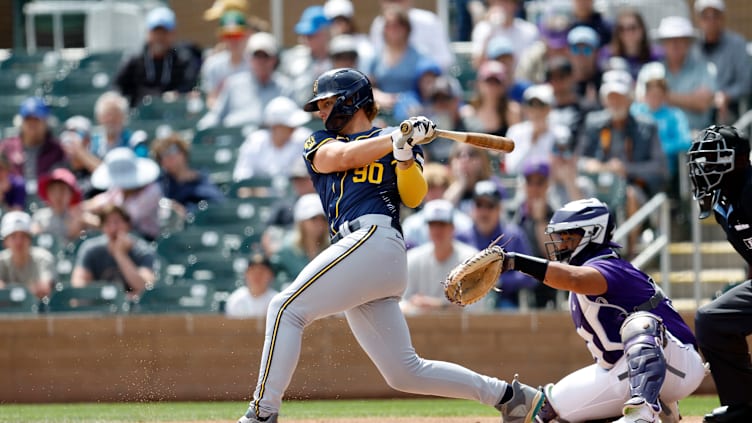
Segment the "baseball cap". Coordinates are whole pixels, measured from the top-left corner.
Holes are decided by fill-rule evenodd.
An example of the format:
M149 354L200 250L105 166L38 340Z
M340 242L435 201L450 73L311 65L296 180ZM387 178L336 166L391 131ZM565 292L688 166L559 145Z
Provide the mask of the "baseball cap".
M560 49L567 46L567 34L573 20L572 8L570 2L558 1L549 1L542 13L538 23L539 30L542 37L547 46L554 49Z
M524 177L530 176L534 174L539 174L548 177L550 173L550 166L547 162L539 160L529 160L523 164L522 172Z
M23 232L31 235L31 218L29 214L21 211L12 211L5 214L0 225L0 237L4 238L16 232Z
M330 26L330 21L325 15L323 6L310 6L304 10L299 21L295 24L295 32L299 35L312 35L324 28Z
M91 120L85 117L80 115L76 115L71 117L64 122L64 130L70 130L85 134L88 134L91 130L92 125Z
M546 84L539 84L537 85L533 85L529 87L524 91L523 96L524 101L528 102L536 99L547 105L550 105L554 103L554 96L553 89L550 85Z
M254 253L249 256L247 267L250 267L256 265L262 265L267 267L273 270L273 266L271 261L265 254L261 253Z
M247 27L246 19L244 14L233 9L222 14L219 23L220 27L219 32L221 36L225 36L242 35L246 33Z
M695 30L691 23L687 18L680 16L670 16L662 19L656 31L656 37L659 41L661 40L679 38L695 38L696 36Z
M324 14L329 20L339 17L352 18L354 14L354 8L352 2L349 0L328 0L324 5Z
M603 98L612 93L617 93L622 95L629 96L632 94L632 87L633 81L629 72L622 70L612 70L604 73L602 77L602 84L600 90L600 94Z
M725 5L724 0L696 0L694 4L694 8L696 13L700 13L708 8L712 8L722 12L726 11L725 10Z
M358 54L358 48L357 41L353 35L347 34L341 34L334 37L330 40L329 47L329 55L333 56L341 54L351 53Z
M158 7L153 9L147 14L146 21L146 26L150 31L160 27L170 31L174 30L176 24L174 11L166 7Z
M19 113L22 118L32 117L40 119L45 119L49 117L50 113L49 108L41 97L31 97L24 100L21 105Z
M318 195L319 194L311 193L309 194L305 194L297 200L293 209L293 218L295 222L299 222L310 219L317 216L326 216L320 199Z
M495 78L502 82L506 82L506 70L503 64L497 61L486 61L479 67L477 76L479 80L486 80L490 78Z
M488 180L483 180L476 183L474 187L473 194L473 200L482 199L488 199L494 202L500 202L503 197L501 189L494 181Z
M595 30L587 26L577 26L569 31L567 37L567 41L569 45L585 44L590 46L594 48L598 47L600 43L600 38Z
M442 199L436 199L426 203L423 209L423 213L426 223L437 222L452 223L453 221L454 206L450 201Z
M486 49L486 55L487 59L492 60L504 55L512 55L515 51L514 46L512 42L508 37L502 36L496 36L491 39L488 43Z
M292 99L284 96L278 96L271 100L264 108L263 117L264 124L269 127L276 125L282 125L292 128L296 128L305 124L311 119L311 114L302 110Z
M264 52L272 56L276 56L278 52L278 46L275 38L272 34L264 32L257 32L250 37L245 50L250 54L260 51Z
M456 80L447 76L438 76L431 87L429 97L433 100L457 98L461 96L461 88Z
M547 81L551 79L553 74L571 75L573 71L571 63L568 58L561 56L557 56L547 59L544 65L545 74L545 78Z

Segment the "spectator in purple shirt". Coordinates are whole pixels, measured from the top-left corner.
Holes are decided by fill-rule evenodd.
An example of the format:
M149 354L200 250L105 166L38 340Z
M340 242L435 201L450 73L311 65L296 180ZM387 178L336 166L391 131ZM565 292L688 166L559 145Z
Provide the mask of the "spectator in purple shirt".
M678 401L691 394L705 378L705 369L692 332L652 278L619 256L616 250L620 246L612 242L614 219L608 207L597 199L591 198L568 203L554 213L546 229L551 241L545 245L550 260L510 251L504 259L503 271L514 270L523 272L553 288L570 292L569 309L577 332L583 339L594 360L593 364L572 373L556 383L544 386L546 401L536 422L611 420L615 416L624 415L616 423L639 422L649 423L661 421L678 421ZM509 244L506 250L515 251Z
M531 252L530 244L523 230L515 224L502 221L502 191L498 184L490 179L476 182L473 195L473 203L470 214L474 224L471 229L465 232L457 232L455 238L480 250L487 247L504 233L504 238L500 241L509 251ZM519 272L511 272L501 276L496 286L503 291L497 293L496 308L507 309L515 309L520 306L519 299L520 291L532 288L537 285L534 279Z
M23 176L26 181L36 180L42 175L47 174L55 168L65 165L66 157L64 151L48 126L47 120L50 116L50 111L42 98L36 97L31 97L22 102L19 113L22 119L20 135L3 140L0 144L0 150L9 160L13 173Z

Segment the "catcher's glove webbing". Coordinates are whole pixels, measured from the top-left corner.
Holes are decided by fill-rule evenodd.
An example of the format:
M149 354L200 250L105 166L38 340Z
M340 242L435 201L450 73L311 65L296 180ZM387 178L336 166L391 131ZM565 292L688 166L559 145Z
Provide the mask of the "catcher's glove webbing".
M457 266L451 271L443 284L446 297L451 302L463 306L477 302L495 287L501 273L504 262L505 252L501 246L493 245L473 255Z

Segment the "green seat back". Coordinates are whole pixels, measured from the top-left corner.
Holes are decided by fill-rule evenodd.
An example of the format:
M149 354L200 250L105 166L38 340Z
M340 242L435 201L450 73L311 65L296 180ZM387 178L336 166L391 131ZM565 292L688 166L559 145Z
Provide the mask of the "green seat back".
M0 314L19 313L36 313L38 310L38 302L36 298L25 286L13 284L5 288L0 289Z
M192 142L193 146L202 145L212 145L218 147L233 147L237 148L241 146L244 141L243 129L239 127L215 127L211 128L200 130L195 134Z
M215 289L210 283L204 282L189 283L170 285L158 285L143 292L140 298L134 307L134 311L138 313L174 313L185 312L208 313L217 311L217 306L214 300Z
M125 293L122 285L104 282L94 282L85 287L70 287L62 286L62 289L53 293L48 304L48 308L50 312L85 312L118 313L126 311L127 307L125 299Z

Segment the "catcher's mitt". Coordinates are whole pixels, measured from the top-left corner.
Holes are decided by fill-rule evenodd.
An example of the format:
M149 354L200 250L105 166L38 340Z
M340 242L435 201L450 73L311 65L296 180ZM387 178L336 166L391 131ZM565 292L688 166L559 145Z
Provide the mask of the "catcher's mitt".
M479 300L495 287L502 270L506 253L502 247L497 245L493 245L478 252L455 267L449 274L443 284L446 297L451 302L463 306L471 304Z

